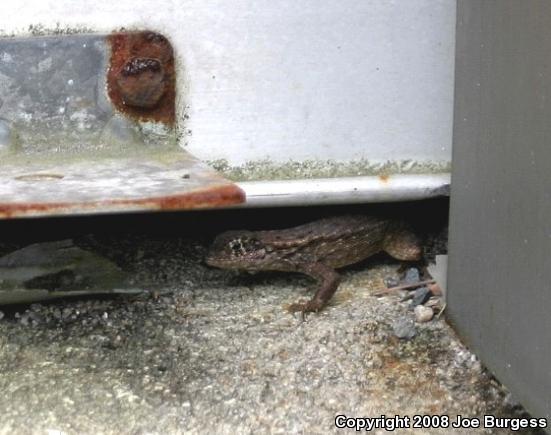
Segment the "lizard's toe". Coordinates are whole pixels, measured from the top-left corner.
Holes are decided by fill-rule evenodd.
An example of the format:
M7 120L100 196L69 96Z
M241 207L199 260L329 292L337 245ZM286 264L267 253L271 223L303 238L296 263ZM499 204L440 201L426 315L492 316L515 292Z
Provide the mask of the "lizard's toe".
M304 315L306 313L314 312L318 312L322 308L322 304L317 301L309 300L309 301L291 304L288 308L288 311L292 313L300 312Z
M305 312L306 310L306 303L294 303L290 305L287 308L290 313L302 312Z

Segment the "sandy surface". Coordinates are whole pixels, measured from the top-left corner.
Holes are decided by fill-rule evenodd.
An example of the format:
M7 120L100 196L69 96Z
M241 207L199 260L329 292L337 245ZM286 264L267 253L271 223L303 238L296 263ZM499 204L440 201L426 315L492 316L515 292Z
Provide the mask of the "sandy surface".
M98 236L97 249L127 265L131 264L135 279L167 292L158 297L96 297L0 308L5 316L0 322L0 433L105 433L130 434L153 433L354 433L354 430L335 430L335 416L370 417L419 414L478 417L488 414L510 417L522 416L523 411L460 342L443 318L417 326L417 335L411 341L395 338L392 326L397 320L414 314L396 295L379 298L372 294L383 286L383 278L396 275L398 264L383 256L345 270L342 285L329 307L317 315L309 315L305 321L285 311L285 306L308 294L309 279L297 275L270 273L251 275L209 269L201 263L207 244L215 231L198 232L193 229L180 234L143 230L154 221L146 220L122 235L116 223L110 234ZM408 433L510 433L507 430L453 430L416 429ZM232 226L231 218L219 226Z

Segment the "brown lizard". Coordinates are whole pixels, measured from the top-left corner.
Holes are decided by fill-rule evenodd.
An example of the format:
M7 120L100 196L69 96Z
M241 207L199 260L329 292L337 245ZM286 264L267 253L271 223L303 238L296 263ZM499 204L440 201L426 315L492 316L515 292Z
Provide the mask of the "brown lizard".
M404 222L395 220L359 215L326 218L288 229L265 231L227 231L216 237L207 255L206 261L209 265L225 269L237 269L251 271L265 270L299 272L310 276L318 282L315 294L310 301L292 304L288 309L292 312L311 312L318 311L331 299L338 287L340 278L335 269L359 262L383 250L396 259L404 261L416 261L421 259L422 251L420 241Z

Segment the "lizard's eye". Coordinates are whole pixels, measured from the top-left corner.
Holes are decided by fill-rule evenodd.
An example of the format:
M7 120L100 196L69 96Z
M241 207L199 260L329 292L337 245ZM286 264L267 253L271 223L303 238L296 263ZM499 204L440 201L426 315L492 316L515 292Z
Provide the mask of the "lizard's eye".
M240 239L236 239L229 242L229 245L232 255L237 256L241 255L244 251L243 246Z

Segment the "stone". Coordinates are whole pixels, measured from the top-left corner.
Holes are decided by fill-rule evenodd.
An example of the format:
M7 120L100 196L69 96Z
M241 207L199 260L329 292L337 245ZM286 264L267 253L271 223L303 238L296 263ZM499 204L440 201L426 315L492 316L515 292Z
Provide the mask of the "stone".
M414 307L421 305L428 301L432 295L427 287L420 287L413 292L413 297L411 301L411 306Z
M415 307L414 311L417 323L424 323L429 321L433 319L434 313L432 308L421 305L419 305Z
M412 284L416 283L420 281L420 277L419 272L417 268L410 268L408 269L407 269L403 280L402 280L404 284Z
M396 337L400 339L409 340L413 338L417 333L415 324L412 319L408 318L402 318L397 320L393 324L393 332Z
M400 283L400 281L395 277L388 277L384 279L384 282L387 288L390 288L398 286Z

